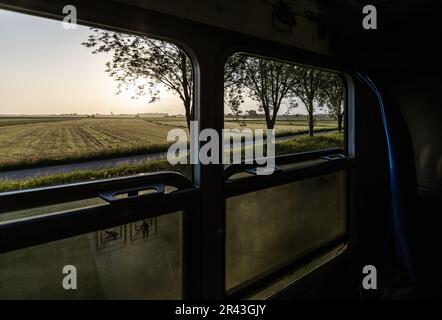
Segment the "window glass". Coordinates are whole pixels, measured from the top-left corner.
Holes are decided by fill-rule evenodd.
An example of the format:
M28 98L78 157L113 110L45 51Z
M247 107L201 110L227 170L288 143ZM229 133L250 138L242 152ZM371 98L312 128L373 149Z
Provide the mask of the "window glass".
M260 276L300 257L332 241L345 234L346 228L345 187L345 172L339 172L237 196L227 199L226 208L226 282L227 290Z
M181 277L182 263L182 235L181 212L144 220L62 240L6 253L0 255L0 299L181 299L182 281ZM64 266L74 266L76 271L76 290L64 290L63 279L73 271L62 274Z
M229 139L243 139L242 148L246 149L254 146L246 139L255 136L254 145L260 144L266 145L268 141L265 137L269 129L274 129L276 155L335 148L344 149L344 111L345 101L344 86L340 76L336 73L306 66L297 65L243 54L235 54L229 58L225 66L224 83L224 128L231 131L225 135L227 144ZM264 129L264 138L260 140L256 133L256 129Z
M28 188L163 170L179 171L191 177L191 167L185 164L171 165L166 159L166 152L173 141L167 141L168 132L172 129L181 129L186 135L193 110L193 84L192 63L183 50L174 44L144 36L139 36L93 28L78 25L76 29L65 30L62 22L8 11L0 10L0 28L2 32L0 43L0 156L0 192Z

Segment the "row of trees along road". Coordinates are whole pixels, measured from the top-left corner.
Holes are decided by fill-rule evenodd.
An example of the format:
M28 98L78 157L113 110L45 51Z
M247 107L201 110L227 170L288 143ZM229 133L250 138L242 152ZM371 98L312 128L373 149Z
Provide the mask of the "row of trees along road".
M313 137L315 122L315 111L325 108L338 123L338 129L342 130L344 95L342 81L337 74L324 71L318 69L238 54L229 58L225 66L224 77L224 98L225 104L232 112L236 119L242 114L241 106L247 97L259 103L259 111L264 113L267 129L274 129L278 113L282 106L286 106L287 113L294 108L300 107L298 101L306 107L309 133ZM130 87L136 87L135 98L146 95L150 96L150 103L160 100L160 90L161 86L177 95L183 103L188 128L194 112L192 63L184 51L174 44L144 36L136 36L97 29L92 29L92 33L83 45L92 49L92 54L107 53L112 53L112 59L106 63L106 71L117 83L118 93Z

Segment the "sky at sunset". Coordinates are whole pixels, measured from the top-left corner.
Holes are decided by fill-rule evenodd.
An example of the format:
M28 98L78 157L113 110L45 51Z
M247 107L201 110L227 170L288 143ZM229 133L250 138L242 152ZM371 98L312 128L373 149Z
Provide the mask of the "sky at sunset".
M116 95L117 90L115 81L105 72L105 64L112 56L104 54L92 55L90 49L80 45L86 40L91 32L88 27L79 26L76 30L64 30L61 21L53 20L0 10L0 114L53 114L74 113L83 114L98 113L102 114L139 113L162 112L172 114L184 114L184 108L178 98L163 89L161 95L161 101L153 104L148 103L149 97L142 97L136 100L131 99L133 93L129 92Z
M34 115L75 113L80 114L121 114L154 113L184 114L184 106L178 97L164 88L160 88L161 96L160 101L150 104L148 96L131 99L134 94L133 89L116 96L117 89L116 82L105 71L105 63L111 59L112 55L103 53L92 55L91 48L87 48L82 45L88 38L92 31L87 27L79 26L74 30L65 30L61 21L53 20L4 10L0 10L0 115ZM243 111L252 109L257 110L257 104L247 97L242 106ZM294 113L306 114L305 107L295 109ZM283 105L279 113L283 115L286 109ZM227 108L226 113L231 112Z

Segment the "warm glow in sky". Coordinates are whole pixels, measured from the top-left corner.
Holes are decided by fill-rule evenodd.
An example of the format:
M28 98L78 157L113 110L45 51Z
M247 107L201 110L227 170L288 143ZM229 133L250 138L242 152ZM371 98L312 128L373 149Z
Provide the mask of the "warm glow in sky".
M116 114L124 113L129 114L158 112L173 114L184 114L184 108L180 100L170 92L162 90L160 101L152 104L148 103L150 97L141 97L136 100L131 99L133 93L129 92L117 95L116 83L105 71L105 63L110 60L110 55L102 54L92 55L90 48L85 47L80 44L86 41L91 31L86 27L80 26L75 30L65 30L62 26L62 22L53 20L0 10L0 114L59 114L68 113L89 114L93 113L108 114L112 112Z
M122 114L153 113L184 114L184 106L178 96L162 87L160 101L150 104L148 96L131 99L134 94L133 89L116 96L117 84L105 71L105 63L111 60L112 55L103 53L92 55L91 48L87 48L81 44L86 42L91 31L88 27L80 26L75 30L65 30L61 21L54 20L2 10L0 10L0 115L23 115L64 114L70 113L85 114ZM242 110L258 109L258 104L247 97L241 107ZM305 108L297 108L294 112L305 114ZM287 106L282 106L279 114L284 114ZM231 113L228 107L224 112Z

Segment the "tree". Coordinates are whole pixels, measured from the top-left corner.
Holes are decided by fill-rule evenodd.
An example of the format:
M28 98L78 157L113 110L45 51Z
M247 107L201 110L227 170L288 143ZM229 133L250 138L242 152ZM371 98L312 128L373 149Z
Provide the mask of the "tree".
M228 106L232 113L233 119L237 122L242 114L242 110L240 108L241 104L243 101L243 100L230 93L230 94L225 95L225 105Z
M344 91L343 84L341 78L337 74L329 73L324 73L325 82L323 87L320 91L322 102L327 108L332 117L338 122L338 131L342 131L342 125L344 114Z
M245 56L237 54L230 57L227 61L224 68L224 104L231 110L234 120L238 121L242 113L240 106L244 102L243 95L243 87L242 83L244 71L244 66Z
M309 135L312 137L314 133L314 128L316 121L314 113L315 113L315 109L322 106L323 100L321 98L320 91L325 82L324 76L325 72L320 70L307 67L298 67L295 72L296 76L296 85L292 86L291 94L296 97L300 99L305 106L307 110L308 116L308 121Z
M295 71L298 67L288 64L270 60L254 57L246 57L244 60L244 70L241 84L248 89L249 97L259 103L259 111L264 111L267 127L269 129L273 129L275 124L278 112L284 99L289 98L289 92L296 83Z
M189 128L194 110L192 65L190 60L182 49L171 43L150 38L146 36L136 36L115 32L96 29L92 29L93 33L83 45L89 48L93 48L92 54L113 52L112 59L106 63L106 72L117 81L119 94L123 88L127 89L133 85L136 90L134 98L150 94L149 104L160 100L160 84L168 90L178 95L183 103L187 124Z
M257 110L249 110L245 111L247 112L249 118L258 118L259 116L259 114L255 111Z

